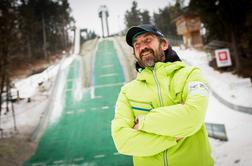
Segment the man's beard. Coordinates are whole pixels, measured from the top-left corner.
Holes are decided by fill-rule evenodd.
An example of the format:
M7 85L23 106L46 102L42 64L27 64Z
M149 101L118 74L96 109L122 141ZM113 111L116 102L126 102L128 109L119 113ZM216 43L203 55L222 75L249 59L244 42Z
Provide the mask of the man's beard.
M139 58L137 58L139 65L143 67L154 67L156 62L162 62L161 57L164 56L164 52L159 45L159 49L155 51L154 50L150 48L146 48L141 51L140 54Z

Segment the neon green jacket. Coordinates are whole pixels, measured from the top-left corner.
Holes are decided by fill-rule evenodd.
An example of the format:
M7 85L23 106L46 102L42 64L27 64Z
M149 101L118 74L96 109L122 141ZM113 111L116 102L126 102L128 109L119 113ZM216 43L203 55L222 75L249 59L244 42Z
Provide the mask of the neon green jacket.
M115 116L112 122L112 136L117 149L119 153L133 156L133 161L135 166L211 166L215 164L210 156L211 151L208 141L208 137L204 121L206 113L208 101L208 89L199 69L194 67L188 67L182 62L164 63L158 62L153 69L149 68L145 68L141 73L138 73L137 78L124 86L122 88L116 104ZM135 117L139 117L140 130L133 130ZM176 137L182 137L180 141L176 141Z

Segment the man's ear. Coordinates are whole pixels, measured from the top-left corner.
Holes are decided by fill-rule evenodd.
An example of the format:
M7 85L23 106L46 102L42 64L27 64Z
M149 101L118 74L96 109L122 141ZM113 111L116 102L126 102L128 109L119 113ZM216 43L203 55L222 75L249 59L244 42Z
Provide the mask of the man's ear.
M162 50L164 51L168 49L169 43L167 39L163 39L161 45Z

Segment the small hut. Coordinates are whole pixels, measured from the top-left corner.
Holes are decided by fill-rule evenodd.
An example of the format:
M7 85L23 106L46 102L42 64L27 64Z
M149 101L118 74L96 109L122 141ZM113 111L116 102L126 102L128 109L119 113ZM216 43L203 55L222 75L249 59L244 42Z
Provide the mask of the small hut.
M201 26L201 22L200 17L196 14L188 13L184 13L186 14L181 15L175 19L176 23L177 31L178 35L182 35L184 44L187 48L190 47L201 48L203 47L203 43L202 38L200 32Z

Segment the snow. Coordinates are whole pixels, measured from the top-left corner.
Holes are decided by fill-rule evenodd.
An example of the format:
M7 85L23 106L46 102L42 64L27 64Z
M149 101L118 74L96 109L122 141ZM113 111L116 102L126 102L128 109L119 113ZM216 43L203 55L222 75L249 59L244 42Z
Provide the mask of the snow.
M53 90L53 92L51 96L50 103L47 108L49 112L50 108L51 109L50 122L55 123L60 117L61 113L63 109L64 103L63 104L64 100L64 86L65 86L62 82L64 82L66 78L66 74L62 74L64 73L59 71L59 73L55 82L55 86ZM66 62L70 62L73 60L69 60ZM68 66L66 65L63 69ZM60 82L61 82L61 83L57 83ZM66 64L65 62L64 64Z
M80 67L79 69L79 74L78 78L74 80L74 86L76 86L72 89L74 89L73 96L74 101L78 102L79 101L82 99L83 94L83 90L82 86L83 82L82 79L83 81L83 69L82 71ZM81 59L79 56L77 57L79 62L82 63ZM80 66L82 66L81 64Z
M226 129L228 140L227 142L217 140L210 138L210 142L212 149L212 155L215 161L215 166L251 166L252 162L251 158L252 152L252 115L245 113L236 111L231 109L224 105L220 102L210 93L208 111L206 117L206 122L224 124ZM241 78L231 73L221 73L212 69L208 64L207 54L204 52L192 49L183 50L179 48L174 48L177 52L181 59L191 65L199 67L202 71L211 89L221 97L233 104L248 107L252 107L252 88L250 80L245 78Z
M14 86L19 92L19 97L22 98L27 98L31 97L36 94L38 89L39 83L44 83L46 84L51 79L55 77L59 69L59 68L61 64L61 69L63 69L67 67L71 62L72 61L72 57L68 57L70 58L64 59L61 62L61 63L56 64L49 67L41 73L37 74L35 74L27 78L20 80L19 80L16 82L14 82Z
M19 102L14 103L15 116L17 129L19 133L26 134L31 134L31 131L33 131L39 122L47 108L49 104L50 96L53 90L57 74L60 68L61 71L65 70L72 61L75 56L70 56L66 58L63 58L60 62L49 67L41 73L33 75L24 79L20 80L16 80L13 82L15 88L12 93L12 94L17 92L15 91L19 91L19 97L24 100L17 101ZM13 116L11 110L7 113L3 112L1 116L1 121L0 128L3 128L4 137L8 137L15 133L14 126ZM57 110L61 110L62 105L57 99L54 103L52 119L57 119L55 114L57 114ZM6 104L4 102L2 106L3 108ZM55 92L60 95L60 90L59 92ZM32 99L28 102L28 98ZM60 85L56 88L59 89ZM61 87L65 85L63 84Z
M205 75L211 89L224 99L232 103L233 104L248 107L252 107L252 99L251 101L252 93L252 85L249 78L242 78L229 72L221 73L208 66L208 61L207 54L201 51L196 50L192 49L183 50L178 48L174 48L178 53L179 55L183 60L191 65L196 66L202 69L204 75Z
M48 79L51 78L56 75L59 66L58 65L54 66L55 65L49 67L49 68L42 72L43 73L33 75L25 79L19 81L15 83L14 83L16 88L19 92L20 99L21 98L28 98L34 95L37 91L38 84L42 82L47 82Z
M252 164L251 158L252 152L252 133L250 132L252 129L252 116L248 114L235 111L229 108L222 104L215 98L211 95L209 99L209 106L206 118L206 122L217 123L225 124L228 140L227 142L222 142L217 140L211 139L210 140L213 152L213 156L215 159L215 166L230 166L234 165L251 166ZM235 163L236 159L241 161L239 163Z

